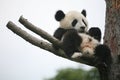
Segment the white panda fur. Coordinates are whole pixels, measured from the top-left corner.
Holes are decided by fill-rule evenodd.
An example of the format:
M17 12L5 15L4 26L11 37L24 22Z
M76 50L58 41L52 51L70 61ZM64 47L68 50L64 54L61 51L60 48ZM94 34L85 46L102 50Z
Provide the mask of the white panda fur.
M100 45L100 42L92 37L84 33L79 33L79 35L82 39L82 41L79 47L78 46L78 50L81 52L74 52L74 53L71 58L76 58L83 55L84 54L90 54L88 55L92 56L96 53L94 51L96 47L96 46Z
M99 41L88 35L81 33L79 34L82 38L83 39L81 44L79 48L80 48L81 52L84 54L85 53L89 53L91 55L95 54L94 53L95 47L99 45L101 43Z

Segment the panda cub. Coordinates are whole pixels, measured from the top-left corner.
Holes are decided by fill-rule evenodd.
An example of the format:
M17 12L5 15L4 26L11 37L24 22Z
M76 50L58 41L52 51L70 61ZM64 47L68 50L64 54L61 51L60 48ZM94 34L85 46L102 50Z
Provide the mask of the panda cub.
M73 11L69 11L69 12L65 14L62 10L58 10L55 15L55 19L60 22L59 29L58 27L56 31L55 31L53 36L62 42L63 48L63 49L68 57L71 58L75 58L79 56L81 56L81 54L79 53L86 54L90 54L91 56L95 56L99 58L102 62L106 62L107 64L107 59L111 60L109 59L111 58L110 49L105 45L100 44L101 36L101 30L97 27L93 27L88 30L88 22L86 18L86 11L84 10L80 11L82 12ZM57 50L59 49L59 47L55 45L52 46Z
M74 29L81 33L86 33L88 29L88 22L86 18L86 11L84 10L80 11L82 12L73 11L69 11L69 12L65 14L62 10L58 10L55 15L55 18L58 22L59 20L60 26L59 24L59 29L58 27L56 31L55 31L53 36L59 40L61 41L64 35L68 30L73 29ZM53 45L53 46L55 49L59 49L57 46Z
M111 60L111 52L109 48L105 45L100 44L100 38L98 38L99 36L100 35L92 37L90 33L91 33L91 30L88 30L90 31L86 34L87 33L79 33L74 29L72 29L68 31L64 34L63 43L62 41L63 45L64 48L63 49L68 57L73 58L79 57L80 56L84 54L89 54L92 58L92 56L96 56L100 61L106 64L110 64ZM99 30L99 28L96 29Z

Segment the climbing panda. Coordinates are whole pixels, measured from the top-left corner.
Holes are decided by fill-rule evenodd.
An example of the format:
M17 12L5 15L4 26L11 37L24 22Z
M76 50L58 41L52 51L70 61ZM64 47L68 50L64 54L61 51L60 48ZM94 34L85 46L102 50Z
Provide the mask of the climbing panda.
M68 30L73 29L74 29L81 33L86 33L88 29L88 22L86 18L86 10L82 10L81 12L73 11L69 11L69 12L65 14L62 10L58 10L55 15L56 22L57 21L61 24L59 26L55 31L53 36L59 40L61 41L64 35L64 32L65 34ZM56 49L58 49L58 47L54 45L52 46Z

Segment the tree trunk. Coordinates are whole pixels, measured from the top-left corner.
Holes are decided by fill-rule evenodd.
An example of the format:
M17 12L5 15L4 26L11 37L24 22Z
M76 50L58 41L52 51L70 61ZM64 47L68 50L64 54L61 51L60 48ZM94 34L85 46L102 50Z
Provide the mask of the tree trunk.
M112 62L110 66L104 67L106 66L100 67L98 67L99 73L100 71L101 80L120 80L120 0L105 0L106 2L106 14L105 29L104 40L104 44L108 45L111 50L112 60Z

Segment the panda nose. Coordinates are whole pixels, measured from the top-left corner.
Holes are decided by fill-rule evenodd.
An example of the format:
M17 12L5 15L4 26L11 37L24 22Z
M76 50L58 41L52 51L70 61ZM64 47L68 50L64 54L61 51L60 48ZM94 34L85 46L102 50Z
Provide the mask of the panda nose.
M85 30L85 27L79 27L83 30Z

